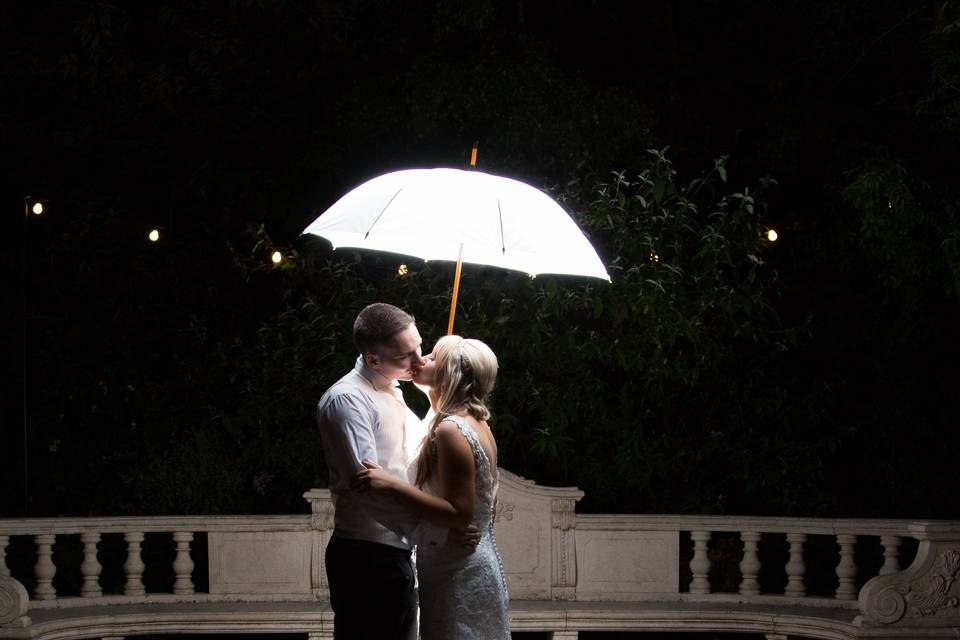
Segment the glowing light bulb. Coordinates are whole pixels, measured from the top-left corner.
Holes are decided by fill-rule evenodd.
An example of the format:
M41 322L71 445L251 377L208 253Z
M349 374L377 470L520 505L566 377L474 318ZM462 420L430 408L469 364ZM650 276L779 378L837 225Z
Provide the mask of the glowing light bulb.
M408 274L408 268L406 264L400 264L397 272L399 276L404 276Z
M283 257L281 252L279 251L274 251L271 256L271 259L274 264L278 264L282 261Z
M771 228L767 230L766 237L771 242L775 242L778 240L779 236L776 230Z
M655 252L651 252L650 255L650 261L655 263L659 263L660 259L659 255Z
M157 242L159 239L160 235L158 230L157 229L153 229L149 232L148 237L148 239L152 242Z
M32 212L37 215L41 215L44 210L43 203L38 201L33 204L32 208Z
M892 209L893 207L893 203L889 201L888 200L887 205L888 209Z

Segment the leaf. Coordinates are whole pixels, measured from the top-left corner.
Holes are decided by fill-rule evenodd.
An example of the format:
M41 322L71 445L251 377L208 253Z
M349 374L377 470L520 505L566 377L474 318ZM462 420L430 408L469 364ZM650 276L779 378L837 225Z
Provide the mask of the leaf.
M667 184L666 180L662 177L657 179L654 185L652 194L655 202L658 204L660 204L667 189Z

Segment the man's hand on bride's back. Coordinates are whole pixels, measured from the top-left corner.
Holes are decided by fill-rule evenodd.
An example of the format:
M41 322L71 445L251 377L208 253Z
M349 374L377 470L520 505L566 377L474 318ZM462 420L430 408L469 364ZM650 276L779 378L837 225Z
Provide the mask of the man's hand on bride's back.
M469 551L469 553L473 553L479 543L481 536L479 529L474 524L469 524L465 529L450 529L448 535L446 544L448 548L464 549Z

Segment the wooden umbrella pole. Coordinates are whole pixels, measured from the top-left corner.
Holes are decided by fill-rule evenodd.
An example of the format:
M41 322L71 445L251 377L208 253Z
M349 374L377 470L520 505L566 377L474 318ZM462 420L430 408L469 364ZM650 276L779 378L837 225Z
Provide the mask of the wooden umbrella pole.
M452 335L460 282L462 266L464 243L460 242L458 259L455 272L455 278L454 283L448 323L447 335Z

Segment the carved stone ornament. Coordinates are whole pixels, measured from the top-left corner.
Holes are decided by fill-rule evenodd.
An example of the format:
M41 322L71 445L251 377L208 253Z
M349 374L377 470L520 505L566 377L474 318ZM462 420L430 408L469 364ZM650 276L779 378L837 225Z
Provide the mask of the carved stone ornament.
M496 504L496 510L494 516L494 522L504 521L502 520L512 521L514 516L515 504L511 502L498 500Z
M551 506L552 516L552 526L565 531L574 528L576 520L575 505L575 500L569 499L554 499Z
M334 508L332 503L331 494L328 489L313 489L303 494L311 507L310 529L316 531L325 531L333 528L334 520Z
M955 544L942 544L929 540L922 540L916 558L910 568L902 572L877 577L865 584L860 594L860 606L862 623L888 625L909 619L913 625L925 620L930 624L942 624L946 619L960 621L960 598L956 587L960 587L960 548Z
M958 597L951 594L951 590L960 572L960 551L953 549L937 556L932 575L924 582L914 585L907 585L902 591L911 610L916 614L922 616L935 615L938 611L948 608L956 608L958 604Z
M10 576L0 575L0 625L10 625L29 620L25 618L29 605L29 597L27 591L21 583Z

